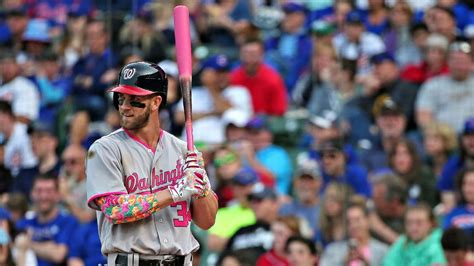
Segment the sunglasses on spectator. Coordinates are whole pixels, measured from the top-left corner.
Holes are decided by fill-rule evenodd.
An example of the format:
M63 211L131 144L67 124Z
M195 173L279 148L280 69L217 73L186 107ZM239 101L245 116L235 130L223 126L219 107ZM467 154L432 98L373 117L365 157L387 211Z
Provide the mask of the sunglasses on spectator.
M453 42L449 47L449 51L456 52L460 52L464 53L469 54L472 52L471 46L469 43L465 42Z
M236 154L232 153L229 153L224 155L216 157L214 160L214 163L216 167L222 167L222 166L230 164L236 161L237 161L238 158Z

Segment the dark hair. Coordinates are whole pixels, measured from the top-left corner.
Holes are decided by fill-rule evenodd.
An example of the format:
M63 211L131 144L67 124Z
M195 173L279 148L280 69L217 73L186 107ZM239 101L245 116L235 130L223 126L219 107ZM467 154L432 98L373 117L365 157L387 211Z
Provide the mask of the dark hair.
M451 227L444 231L441 239L441 243L443 250L448 251L453 251L468 250L469 248L469 238L465 231L462 229L454 227Z
M389 161L388 162L389 166L395 171L396 171L395 165L393 164L393 160L397 152L397 146L404 145L407 149L411 157L412 163L411 168L408 173L401 176L404 181L410 183L415 180L405 180L408 179L415 179L420 177L419 173L422 167L422 163L419 155L415 145L412 141L403 138L398 140L393 147L389 152L388 157Z
M354 81L356 73L357 73L357 60L353 60L344 58L340 61L341 67L341 69L349 72L350 80L353 81Z
M429 32L427 25L424 23L418 23L411 25L409 31L411 36L413 37L413 36L417 31L422 30L428 32Z
M379 176L373 179L372 182L373 186L380 184L385 185L386 189L385 194L385 199L389 201L398 200L402 204L406 204L406 200L408 196L408 192L406 183L397 175L393 173L388 173Z
M311 240L301 236L293 236L289 237L285 245L285 250L288 254L289 250L289 247L291 243L296 242L304 244L310 251L311 254L316 256L317 254L316 246L315 245Z
M14 117L13 110L12 112L12 107L10 103L8 101L0 100L0 113L4 113L12 117Z
M454 12L451 8L444 7L439 5L437 5L431 8L434 9L440 10L444 12L450 16L455 22L456 20L456 16Z
M36 176L33 182L33 186L31 187L34 187L38 181L53 181L57 190L59 189L59 183L57 178L53 176L49 175L39 174L41 175Z
M464 180L468 173L474 173L474 167L466 167L457 172L455 180L456 180L456 188L458 192L459 197L458 204L466 204L467 202L465 197L463 193L462 187L463 187Z

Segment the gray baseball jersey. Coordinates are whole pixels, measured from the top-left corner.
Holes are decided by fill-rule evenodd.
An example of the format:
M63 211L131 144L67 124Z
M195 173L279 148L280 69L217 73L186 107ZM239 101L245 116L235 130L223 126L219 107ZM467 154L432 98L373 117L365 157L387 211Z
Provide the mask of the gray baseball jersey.
M145 144L124 129L120 129L96 141L89 149L86 167L88 204L92 208L99 210L94 201L98 197L114 194L145 194L162 190L173 184L183 175L184 157L186 150L186 143L163 130L161 132L159 142L155 150ZM120 253L136 253L148 255L163 255L167 254L186 255L198 249L199 245L193 236L190 227L191 217L190 212L191 200L173 203L173 204L140 221L115 225L108 221L103 213L99 211L97 217L103 254Z

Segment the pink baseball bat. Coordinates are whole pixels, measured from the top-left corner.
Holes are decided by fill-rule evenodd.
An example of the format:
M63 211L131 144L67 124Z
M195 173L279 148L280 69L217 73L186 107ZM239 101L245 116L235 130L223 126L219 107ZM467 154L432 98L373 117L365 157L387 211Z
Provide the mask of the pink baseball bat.
M191 93L192 77L192 67L191 48L190 35L189 12L188 8L183 5L175 6L173 15L174 19L174 28L176 48L176 55L179 72L179 82L183 98L183 102L185 119L185 125L187 141L187 147L188 151L194 150L194 145L192 127L192 97Z

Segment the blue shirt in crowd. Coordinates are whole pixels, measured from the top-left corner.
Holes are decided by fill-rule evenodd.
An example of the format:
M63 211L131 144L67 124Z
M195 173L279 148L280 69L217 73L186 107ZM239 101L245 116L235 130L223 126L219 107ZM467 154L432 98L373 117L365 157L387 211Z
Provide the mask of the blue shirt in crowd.
M274 175L276 180L276 189L278 193L286 195L289 193L292 177L292 165L291 160L287 152L281 147L275 145L271 145L256 152L256 156L257 160L264 166Z
M444 165L440 176L437 185L438 190L443 191L453 191L455 188L455 180L456 176L458 173L462 168L464 164L464 163L460 155L456 154L452 156L451 156L449 160Z
M367 171L361 166L352 164L348 164L343 175L339 176L329 176L324 170L322 175L323 177L323 191L330 182L337 182L349 185L353 189L355 193L362 195L368 198L372 197L371 196L371 187L368 181L367 175Z
M94 219L89 222L81 225L79 229L75 232L74 239L70 246L69 258L80 258L86 266L93 265L105 265L107 262L106 258L101 252L101 243L99 237L98 228L96 219Z

